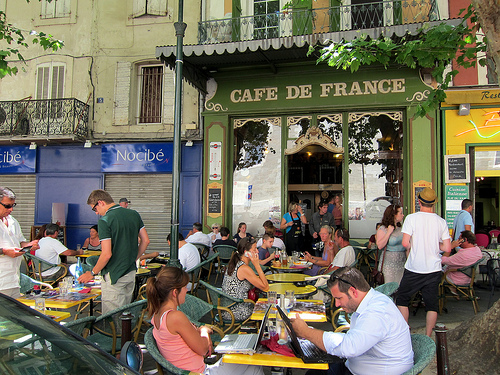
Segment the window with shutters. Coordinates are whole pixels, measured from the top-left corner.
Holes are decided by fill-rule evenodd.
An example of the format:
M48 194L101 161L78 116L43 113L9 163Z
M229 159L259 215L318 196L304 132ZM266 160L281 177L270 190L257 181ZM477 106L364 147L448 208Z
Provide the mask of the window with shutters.
M144 65L139 67L138 75L139 81L139 99L138 122L141 123L162 123L162 99L163 77L163 65L145 66Z
M48 99L60 99L64 98L65 65L61 63L46 63L37 66L36 89L36 99L45 99L36 102L35 116L38 118L42 118L48 114L52 118L57 118L62 116L62 103L54 100L45 100Z
M147 15L156 16L167 16L167 0L133 0L133 12L132 17L136 18Z
M41 19L61 18L65 18L70 17L71 13L70 8L71 3L70 0L54 0L50 1L46 0L41 0Z

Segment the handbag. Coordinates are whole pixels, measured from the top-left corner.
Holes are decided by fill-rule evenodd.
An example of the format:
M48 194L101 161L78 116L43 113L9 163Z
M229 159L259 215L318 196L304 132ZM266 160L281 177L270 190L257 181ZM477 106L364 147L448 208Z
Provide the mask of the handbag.
M254 287L248 291L248 299L252 300L256 303L259 297L260 289L256 287Z
M385 278L383 272L378 270L378 249L377 249L375 261L375 268L372 270L371 275L374 284L377 285L381 285L385 283ZM384 248L382 261L380 269L383 270L383 266L385 259L386 245Z

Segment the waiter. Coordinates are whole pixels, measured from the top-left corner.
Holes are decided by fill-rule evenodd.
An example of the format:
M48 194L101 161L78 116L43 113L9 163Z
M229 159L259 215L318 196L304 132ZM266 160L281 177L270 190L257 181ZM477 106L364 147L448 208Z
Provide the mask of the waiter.
M20 266L22 259L23 252L19 251L20 248L32 246L32 250L38 249L38 239L28 243L21 230L19 223L11 214L16 204L16 198L15 194L11 189L0 186L0 217L2 222L0 225L0 292L13 298L18 298L20 295Z

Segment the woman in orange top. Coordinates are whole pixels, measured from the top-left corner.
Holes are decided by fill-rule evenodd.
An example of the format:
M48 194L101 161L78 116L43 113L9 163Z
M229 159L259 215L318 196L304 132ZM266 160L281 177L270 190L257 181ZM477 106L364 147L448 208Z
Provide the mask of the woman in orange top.
M148 305L148 312L154 327L153 334L160 352L171 364L184 370L213 375L233 375L237 374L254 375L264 375L261 366L239 365L223 363L221 359L215 365L205 365L204 358L212 353L212 343L210 337L210 329L204 326L198 327L194 326L183 312L177 310L178 306L185 302L189 278L188 274L179 268L173 267L163 267L157 275L148 279L146 290Z

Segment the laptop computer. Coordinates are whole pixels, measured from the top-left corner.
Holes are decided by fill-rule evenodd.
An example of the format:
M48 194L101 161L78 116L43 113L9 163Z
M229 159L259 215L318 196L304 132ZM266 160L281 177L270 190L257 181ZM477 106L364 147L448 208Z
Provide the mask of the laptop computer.
M277 305L277 309L283 321L290 340L290 346L296 357L298 357L302 359L304 363L337 363L345 361L345 359L332 355L331 355L324 351L308 340L300 338L298 338L294 331L290 320L285 312Z
M229 334L224 336L224 337L214 350L217 353L231 353L254 354L263 337L269 314L272 305L269 304L263 319L258 333L248 334Z

